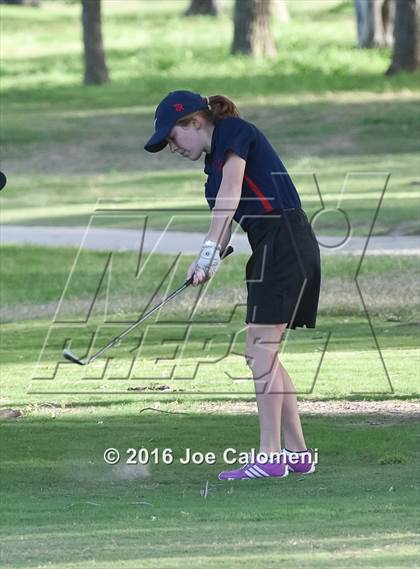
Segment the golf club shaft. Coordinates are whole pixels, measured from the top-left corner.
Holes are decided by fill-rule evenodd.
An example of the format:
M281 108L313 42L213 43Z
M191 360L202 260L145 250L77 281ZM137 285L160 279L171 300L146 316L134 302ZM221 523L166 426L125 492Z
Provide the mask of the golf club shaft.
M170 300L176 296L191 284L190 279L180 287L172 293L138 320L135 322L121 334L112 340L104 347L95 354L88 359L89 363L93 361L99 357L105 352L121 340L150 316L157 310L165 304Z
M148 312L142 317L130 326L122 333L114 338L103 348L89 358L88 358L86 363L90 363L98 358L106 351L116 344L156 311L165 304L175 297L193 283L193 276L189 278L182 285ZM233 252L233 248L229 245L222 254L221 257L222 260Z

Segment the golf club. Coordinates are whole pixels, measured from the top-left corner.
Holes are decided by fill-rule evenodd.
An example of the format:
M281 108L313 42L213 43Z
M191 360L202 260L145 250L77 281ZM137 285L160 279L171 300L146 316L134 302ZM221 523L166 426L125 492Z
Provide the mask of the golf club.
M69 350L63 350L63 354L64 358L73 363L84 366L89 364L98 358L106 351L116 344L138 326L162 306L168 302L192 284L193 280L193 276L188 279L182 285L153 308L138 320L133 323L132 325L119 335L114 338L104 347L90 357L86 358L79 358ZM234 251L232 247L228 246L221 255L221 259L223 260Z

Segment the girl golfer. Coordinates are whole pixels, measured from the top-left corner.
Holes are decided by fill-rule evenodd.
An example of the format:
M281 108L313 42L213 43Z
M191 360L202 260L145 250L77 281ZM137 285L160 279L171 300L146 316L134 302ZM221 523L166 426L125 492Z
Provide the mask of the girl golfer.
M239 469L220 472L219 480L285 477L289 472L310 473L315 470L315 460L311 449L307 449L298 412L296 392L292 380L278 358L278 347L285 328L315 327L320 287L320 255L317 241L300 201L298 193L280 158L263 133L253 124L241 118L234 103L224 96L205 97L190 91L175 91L168 94L157 107L154 120L155 132L145 146L148 152L157 152L166 147L187 159L195 161L205 154L204 172L208 175L204 193L212 212L212 221L200 253L189 269L188 278L193 277L193 285L197 286L212 277L219 265L221 255L229 243L233 218L247 234L252 253L246 265L247 295L247 314L246 363L252 370L256 392L260 429L259 453ZM284 438L284 450L281 449L281 431Z

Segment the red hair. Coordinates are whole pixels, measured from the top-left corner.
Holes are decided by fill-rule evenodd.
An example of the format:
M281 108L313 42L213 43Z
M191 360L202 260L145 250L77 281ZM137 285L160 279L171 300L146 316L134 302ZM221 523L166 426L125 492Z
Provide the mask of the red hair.
M177 121L176 125L183 126L187 126L191 121L191 120L197 116L201 116L209 122L213 124L218 121L228 117L239 117L240 115L236 105L228 98L222 95L213 95L215 96L205 97L209 108L207 109L200 110L183 117Z

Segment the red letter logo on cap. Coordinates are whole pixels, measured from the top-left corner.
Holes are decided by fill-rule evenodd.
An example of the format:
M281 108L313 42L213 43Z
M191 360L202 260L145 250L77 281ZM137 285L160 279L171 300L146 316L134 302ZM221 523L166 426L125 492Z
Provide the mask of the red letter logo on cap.
M184 110L184 107L182 103L180 103L172 105L175 107L176 112L180 112Z

